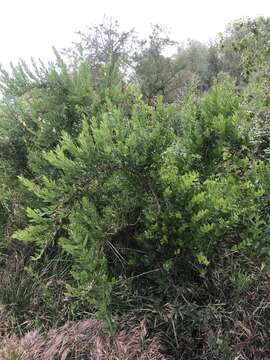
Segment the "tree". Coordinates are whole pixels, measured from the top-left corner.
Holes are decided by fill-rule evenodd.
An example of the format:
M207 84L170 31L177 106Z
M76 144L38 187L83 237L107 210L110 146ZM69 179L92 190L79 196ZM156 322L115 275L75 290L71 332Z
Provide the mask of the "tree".
M182 64L182 70L179 76L183 79L182 84L180 83L180 87L187 86L191 83L193 78L197 76L199 89L203 91L209 88L211 80L209 77L209 51L208 46L198 41L193 40L189 40L185 47L179 47L176 55L175 56L175 60L177 63Z
M153 103L158 96L161 94L166 102L171 102L175 100L175 91L180 85L178 79L178 75L179 71L183 66L178 64L171 57L163 55L168 46L176 45L176 42L171 40L166 29L157 25L153 27L152 33L149 37L149 41L144 48L141 49L137 55L136 60L135 73L135 77L145 98L149 103Z
M80 40L76 43L74 43L73 47L64 50L64 53L75 67L82 62L87 61L90 65L92 77L95 83L98 83L102 70L104 66L110 64L108 71L114 71L115 67L120 67L122 72L127 76L129 76L133 62L133 59L135 52L140 43L135 33L134 29L127 31L121 31L120 27L118 22L111 19L104 18L103 22L88 29L87 33L79 32Z
M223 69L240 82L243 81L247 82L253 71L257 71L259 67L263 66L268 62L269 56L269 42L270 38L269 25L269 18L257 17L259 18L243 20L241 19L231 23L226 30L225 36L221 36L220 43L220 57Z

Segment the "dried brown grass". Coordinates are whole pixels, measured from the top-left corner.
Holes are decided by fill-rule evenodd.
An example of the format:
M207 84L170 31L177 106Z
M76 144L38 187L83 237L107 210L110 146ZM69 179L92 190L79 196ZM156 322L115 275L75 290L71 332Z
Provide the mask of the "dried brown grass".
M41 334L36 331L30 332L22 338L14 337L6 337L1 340L0 360L48 360L57 359L62 360L73 359L110 360L162 360L169 359L161 353L160 339L158 337L150 338L147 335L147 327L144 321L135 324L135 320L130 318L121 322L121 326L113 338L111 338L104 333L102 322L94 319L90 319L82 321L66 323L63 327L51 330L45 334Z

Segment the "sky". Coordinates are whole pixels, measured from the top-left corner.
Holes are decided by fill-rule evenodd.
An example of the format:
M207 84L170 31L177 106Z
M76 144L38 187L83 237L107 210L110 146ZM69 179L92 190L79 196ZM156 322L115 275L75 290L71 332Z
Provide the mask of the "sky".
M19 0L1 0L0 37L0 63L6 68L11 60L16 63L20 58L29 61L31 56L48 61L53 59L52 45L59 50L70 45L77 39L75 32L79 30L85 31L89 25L99 23L105 15L118 20L122 29L126 30L135 27L140 34L145 35L149 33L150 25L158 23L169 27L171 31L171 37L181 43L189 38L204 41L215 38L217 34L225 29L226 24L235 19L246 17L253 17L259 15L270 16L270 0L159 0Z

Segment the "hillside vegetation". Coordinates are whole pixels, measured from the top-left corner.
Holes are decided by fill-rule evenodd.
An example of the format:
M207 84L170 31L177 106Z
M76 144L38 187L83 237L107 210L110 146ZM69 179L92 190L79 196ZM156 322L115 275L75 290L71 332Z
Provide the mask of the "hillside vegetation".
M179 46L172 56L165 56L168 47L176 45L164 28L155 25L148 39L139 39L134 30L122 32L116 22L108 22L89 28L89 32L79 34L79 41L70 48L55 53L55 61L48 64L33 61L31 66L22 61L12 67L11 71L1 70L0 131L0 360L31 359L185 359L270 359L270 212L270 18L236 20L210 45L191 40L184 46Z

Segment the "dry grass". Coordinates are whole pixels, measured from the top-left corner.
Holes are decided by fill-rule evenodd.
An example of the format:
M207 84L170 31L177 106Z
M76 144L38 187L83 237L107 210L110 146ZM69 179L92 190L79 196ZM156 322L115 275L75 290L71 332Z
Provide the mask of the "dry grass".
M135 324L135 320L130 318L121 322L121 327L112 339L105 335L100 321L92 319L76 322L72 322L66 323L63 327L51 330L46 334L40 334L36 331L29 333L22 338L14 337L6 337L1 340L0 360L48 360L57 359L61 360L74 359L109 360L164 360L169 358L162 355L161 350L160 341L158 337L148 339L145 321Z
M246 258L236 254L224 258L223 262L213 268L208 277L200 282L190 282L168 285L168 292L165 299L159 294L150 294L149 301L144 297L140 307L135 311L133 307L124 312L137 316L120 317L117 322L118 330L111 339L106 333L102 322L93 318L75 322L68 322L63 326L53 324L54 328L44 333L33 331L29 332L23 337L5 335L15 333L10 325L11 319L16 322L18 317L14 318L9 306L0 306L0 360L67 360L71 359L116 360L163 360L171 358L163 354L170 354L172 359L193 360L270 360L270 273ZM59 316L58 311L59 307L55 307L55 317ZM12 290L6 300L12 299ZM6 281L5 293L8 285ZM154 298L156 302L151 302Z

